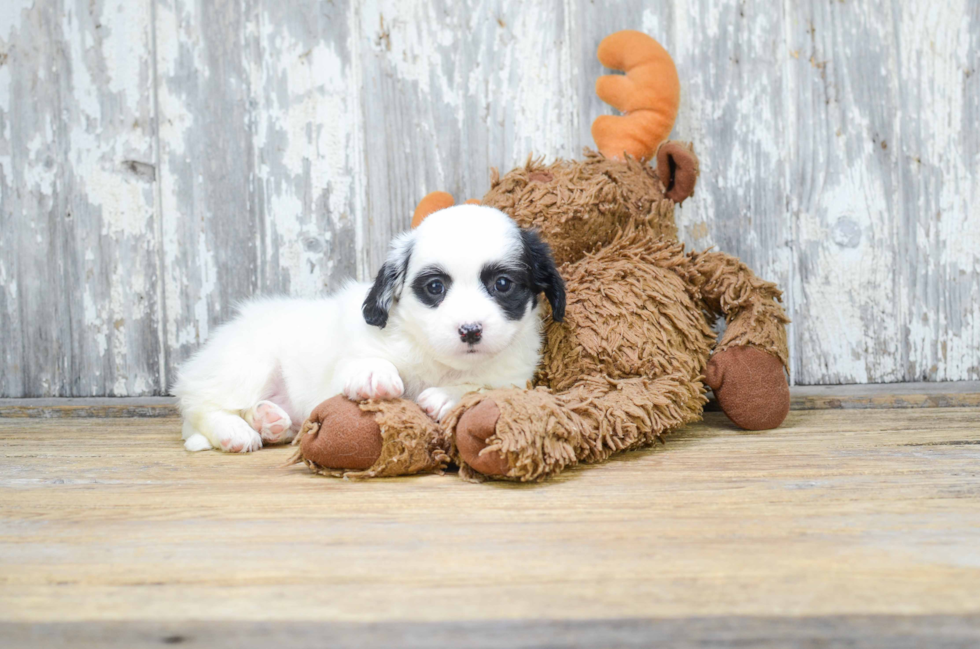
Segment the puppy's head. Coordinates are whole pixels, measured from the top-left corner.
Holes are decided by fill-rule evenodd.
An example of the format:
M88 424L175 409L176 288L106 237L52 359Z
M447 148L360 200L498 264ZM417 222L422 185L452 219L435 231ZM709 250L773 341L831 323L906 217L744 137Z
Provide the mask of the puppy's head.
M542 292L550 303L555 321L562 321L565 305L564 284L556 268L549 248L534 231L520 229L507 215L493 208L461 204L433 213L413 231L403 234L394 240L387 260L380 270L362 308L366 323L383 328L393 318L438 360L452 367L464 368L506 349L527 326L536 326L538 297Z

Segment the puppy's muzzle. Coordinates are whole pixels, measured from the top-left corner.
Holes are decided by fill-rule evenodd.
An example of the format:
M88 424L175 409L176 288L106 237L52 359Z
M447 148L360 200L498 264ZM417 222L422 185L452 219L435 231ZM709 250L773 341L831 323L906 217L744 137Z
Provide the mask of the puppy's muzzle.
M483 326L478 323L472 323L470 324L465 324L459 327L458 331L461 341L472 345L481 342Z

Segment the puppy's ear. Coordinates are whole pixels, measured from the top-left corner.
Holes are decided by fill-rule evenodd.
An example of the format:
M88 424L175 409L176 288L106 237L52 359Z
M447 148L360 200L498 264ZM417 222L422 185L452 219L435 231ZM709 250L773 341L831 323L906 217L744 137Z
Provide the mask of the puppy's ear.
M369 292L362 306L362 313L365 320L369 325L385 328L390 310L393 304L400 296L405 283L409 262L411 257L414 238L412 233L405 233L393 240L387 259L381 267Z
M551 305L553 320L561 323L564 317L566 301L565 285L556 267L550 247L545 243L535 231L521 229L521 236L524 249L525 262L530 269L531 289L536 293L544 292L545 296Z

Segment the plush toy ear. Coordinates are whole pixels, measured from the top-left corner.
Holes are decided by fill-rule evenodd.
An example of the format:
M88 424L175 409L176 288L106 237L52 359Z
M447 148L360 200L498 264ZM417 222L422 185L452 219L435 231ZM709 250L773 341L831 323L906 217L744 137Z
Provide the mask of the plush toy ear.
M665 196L677 203L681 203L693 194L699 171L699 162L691 145L673 141L667 141L660 146L657 152L657 172L665 188Z
M530 270L531 288L536 294L543 292L551 305L553 321L562 322L564 317L566 301L565 285L556 267L550 248L535 231L521 229L521 236L524 248L525 262Z
M403 289L414 242L414 234L409 232L401 235L392 242L388 257L380 269L375 279L374 283L362 305L362 314L366 322L370 325L385 328L392 304L399 298Z

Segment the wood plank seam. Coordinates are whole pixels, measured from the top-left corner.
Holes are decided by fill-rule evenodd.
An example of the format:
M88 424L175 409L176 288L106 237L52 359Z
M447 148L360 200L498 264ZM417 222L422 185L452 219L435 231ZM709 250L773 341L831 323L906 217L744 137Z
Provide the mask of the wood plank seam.
M980 381L949 383L932 383L843 386L794 386L791 390L791 410L850 410L928 408L969 408L980 407ZM173 397L137 398L43 399L0 399L0 418L78 418L175 417L180 415ZM711 412L718 410L716 402L711 399L704 410Z

